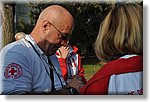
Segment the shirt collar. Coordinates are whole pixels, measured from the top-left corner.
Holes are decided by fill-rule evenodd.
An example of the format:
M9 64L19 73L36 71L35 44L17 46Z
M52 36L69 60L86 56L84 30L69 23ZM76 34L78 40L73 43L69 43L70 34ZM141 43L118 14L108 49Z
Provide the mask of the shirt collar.
M125 55L119 58L121 59L122 58L126 59L131 57L138 56L135 54L130 54L132 55L126 54L128 55Z
M32 37L33 36L27 35L25 37L26 40L30 41L33 46L34 46L40 55L46 56L44 53L39 47Z

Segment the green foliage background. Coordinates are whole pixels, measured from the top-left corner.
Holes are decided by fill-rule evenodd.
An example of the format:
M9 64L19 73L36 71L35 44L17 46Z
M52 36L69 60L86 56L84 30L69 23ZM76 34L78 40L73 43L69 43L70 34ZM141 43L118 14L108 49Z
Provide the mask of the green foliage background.
M99 31L99 27L104 18L109 11L114 5L114 2L113 4L109 3L102 3L98 2L92 3L80 3L74 2L76 3L29 3L25 4L30 8L30 10L27 15L30 19L30 24L28 24L24 21L21 18L17 23L16 30L17 32L22 31L28 34L31 32L35 25L39 15L42 10L48 6L55 4L61 5L62 6L69 10L70 12L73 16L75 21L75 25L71 40L70 39L70 44L73 45L77 46L79 48L79 52L81 55L83 66L85 70L85 77L88 81L105 63L103 62L99 62L99 61L95 55L94 49L93 45L95 41ZM139 4L143 5L143 1Z
M91 56L95 56L94 50L93 49L93 45L97 36L99 30L99 26L102 21L109 10L111 8L112 4L102 3L104 4L98 3L79 3L75 2L77 3L29 3L25 4L30 8L30 10L27 15L30 19L31 23L29 24L28 24L22 20L19 20L19 21L16 28L18 32L19 31L22 31L29 34L32 30L41 11L49 5L58 4L64 7L68 10L70 11L70 12L73 16L75 21L75 25L71 40L70 39L70 44L73 45L77 46L79 48L79 52L82 56L87 57Z
M35 2L33 3L29 3L25 4L30 8L30 10L27 15L30 19L30 24L28 24L25 22L21 20L18 23L16 27L17 32L18 31L22 31L28 34L31 32L36 23L38 17L41 11L48 6L55 4L63 6L65 8L70 11L70 12L73 16L75 21L75 25L71 40L70 39L70 44L73 45L77 46L79 49L79 53L80 53L82 57L84 57L88 58L92 56L95 56L95 51L94 53L93 45L95 41L98 34L100 23L101 23L108 12L115 4L114 3L106 2L105 3L97 2L89 3L91 2L83 3L76 2L68 3L70 2L58 3L47 3ZM139 4L143 5L143 1Z

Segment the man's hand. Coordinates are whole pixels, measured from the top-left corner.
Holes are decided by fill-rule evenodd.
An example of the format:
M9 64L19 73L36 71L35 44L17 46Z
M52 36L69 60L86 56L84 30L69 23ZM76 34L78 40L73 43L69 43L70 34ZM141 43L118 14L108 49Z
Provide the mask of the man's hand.
M84 86L84 82L83 82L81 77L78 75L76 75L70 79L67 80L67 87L70 87L75 88L79 93L80 88Z
M59 51L60 57L66 59L68 55L69 51L69 47L65 47L63 46L58 49Z

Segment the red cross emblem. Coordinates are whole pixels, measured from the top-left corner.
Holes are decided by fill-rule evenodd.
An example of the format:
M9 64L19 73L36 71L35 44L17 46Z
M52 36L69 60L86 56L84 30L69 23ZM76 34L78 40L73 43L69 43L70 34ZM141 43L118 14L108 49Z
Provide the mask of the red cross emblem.
M13 75L18 71L14 69L16 68L10 68L12 69L8 72L12 75Z
M21 65L19 65L15 63L11 63L13 64L9 64L6 68L4 74L5 78L10 79L11 78L15 79L21 76L22 74L22 70L20 66Z

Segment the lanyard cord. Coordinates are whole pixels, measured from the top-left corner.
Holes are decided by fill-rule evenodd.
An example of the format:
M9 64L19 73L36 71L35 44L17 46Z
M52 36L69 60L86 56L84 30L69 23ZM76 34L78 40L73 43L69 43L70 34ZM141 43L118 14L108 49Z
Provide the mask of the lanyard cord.
M50 91L54 92L55 89L56 91L54 83L54 77L53 70L54 69L50 68L50 76L51 74L50 78L51 76L52 86L52 90ZM49 59L47 56L48 60L49 63L52 67L53 65L50 59Z
M53 69L51 68L50 68L53 72L53 70L54 68L54 70L56 73L60 81L62 88L64 87L64 86L59 75L56 70L49 57L47 57L48 59L49 64L53 67ZM52 75L52 74L51 73L51 75ZM53 77L53 79L54 79L54 78Z
M51 91L54 92L55 89L56 91L54 83L54 78L53 69L51 67L53 67L55 69L53 65L49 58L47 56L48 60L49 65L52 66L48 68L50 69L50 74L48 71L46 65L45 67L45 63L44 66L46 71L52 83ZM36 53L39 57L41 59L42 63L44 63L37 51L36 49L30 41L28 41ZM57 72L56 73L60 81L62 87L63 89L63 85L61 80ZM55 70L55 71L56 71L57 70Z

